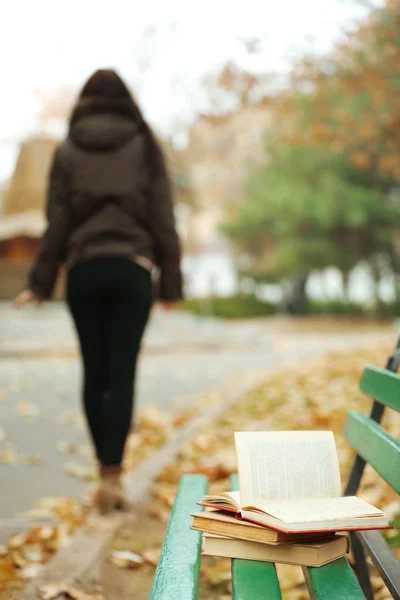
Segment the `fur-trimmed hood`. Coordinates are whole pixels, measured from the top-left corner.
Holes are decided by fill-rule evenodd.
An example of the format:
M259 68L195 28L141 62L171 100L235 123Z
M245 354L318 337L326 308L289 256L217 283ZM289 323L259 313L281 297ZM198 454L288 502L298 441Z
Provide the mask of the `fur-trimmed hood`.
M85 98L80 100L74 109L70 120L69 137L73 143L86 150L99 151L115 150L129 142L140 130L141 118L132 102L128 99Z

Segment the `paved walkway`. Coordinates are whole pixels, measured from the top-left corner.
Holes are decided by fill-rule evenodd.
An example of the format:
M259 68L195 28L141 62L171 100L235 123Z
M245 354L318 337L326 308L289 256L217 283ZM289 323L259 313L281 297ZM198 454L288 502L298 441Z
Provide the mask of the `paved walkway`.
M80 409L80 367L76 353L76 341L71 323L63 305L54 304L41 311L15 312L6 304L0 305L0 463L18 458L17 464L0 464L1 493L0 498L0 545L10 533L25 527L25 519L16 519L16 515L33 507L36 501L44 496L82 495L87 484L66 473L65 466L70 462L87 465L88 440ZM178 410L193 398L209 391L221 389L249 373L274 365L278 367L309 355L348 345L361 345L379 340L395 341L395 332L389 329L346 333L319 333L293 330L283 320L234 323L198 319L189 315L176 313L155 313L147 332L140 366L137 393L137 406L156 405L167 411ZM66 456L58 452L59 441L72 443L82 448L78 455Z

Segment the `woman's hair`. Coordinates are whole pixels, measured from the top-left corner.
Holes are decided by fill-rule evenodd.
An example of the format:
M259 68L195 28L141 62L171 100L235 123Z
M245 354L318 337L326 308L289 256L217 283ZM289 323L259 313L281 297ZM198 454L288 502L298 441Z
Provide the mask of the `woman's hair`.
M88 100L94 100L107 101L111 103L121 103L128 107L131 115L134 115L136 121L146 140L146 161L149 166L152 173L167 177L167 168L163 152L151 128L145 120L139 106L133 97L127 86L121 78L114 70L108 69L97 70L87 81L80 92L77 105Z

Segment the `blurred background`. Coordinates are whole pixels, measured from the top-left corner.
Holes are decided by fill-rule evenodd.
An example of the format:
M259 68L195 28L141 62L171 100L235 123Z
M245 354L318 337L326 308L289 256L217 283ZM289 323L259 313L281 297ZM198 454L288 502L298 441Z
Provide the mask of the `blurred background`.
M46 179L55 147L66 131L67 119L79 89L91 72L100 67L115 67L127 81L166 150L174 183L177 217L183 241L187 299L186 308L202 314L231 317L274 314L312 314L395 315L399 300L400 246L397 234L400 212L400 0L315 0L268 2L252 0L234 5L224 0L196 5L178 0L140 3L117 0L112 4L92 1L61 3L16 0L5 10L0 47L2 59L2 106L0 120L0 297L9 300L22 288L45 226L44 214ZM60 281L56 298L62 298L63 287Z
M48 172L56 146L66 133L69 114L83 83L98 68L116 68L130 86L166 152L175 189L176 215L182 240L186 298L177 311L155 311L146 333L139 367L135 421L125 459L129 471L158 449L196 414L225 405L243 393L243 401L233 418L214 422L193 445L193 470L223 479L236 468L230 433L238 429L332 428L338 438L342 471L346 475L353 459L340 434L349 406L369 411L370 401L357 395L357 380L366 362L383 365L396 340L393 323L400 311L400 0L253 0L239 1L129 0L15 0L1 3L0 222L0 548L0 600L38 573L37 561L22 570L19 553L2 559L9 535L28 531L48 510L61 521L52 552L64 543L65 536L77 526L82 509L77 503L98 474L80 404L81 372L76 335L64 304L62 273L54 300L41 310L14 311L10 301L24 286L46 225L44 213ZM150 517L138 518L140 550L164 536L165 505ZM392 499L381 485L368 478L365 499L384 508ZM171 465L154 496L171 502L171 472L175 478L182 467ZM291 580L287 597L299 599L298 581ZM230 575L213 573L211 580L226 586ZM390 415L390 432L398 437L399 421ZM143 594L147 599L153 574L151 570ZM135 570L135 585L129 584L129 593L140 588ZM40 559L43 563L51 556L46 548Z

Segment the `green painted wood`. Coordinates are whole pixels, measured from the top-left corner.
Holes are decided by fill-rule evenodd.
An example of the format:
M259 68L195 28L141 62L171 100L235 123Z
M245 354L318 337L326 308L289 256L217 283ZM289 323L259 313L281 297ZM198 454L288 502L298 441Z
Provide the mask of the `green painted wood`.
M282 600L275 564L263 562L234 559L232 562L232 596L233 600Z
M275 564L262 562L234 559L232 562L232 590L233 600L259 600L263 599L274 600L281 600L281 594ZM231 490L238 490L238 479L237 475L232 475L230 479L231 486Z
M196 600L198 596L198 584L200 563L201 541L201 533L190 530L192 512L202 510L196 504L207 491L207 478L202 475L187 475L182 477L180 483L165 537L150 596L150 600Z
M367 366L364 371L360 383L361 390L383 404L399 412L400 412L400 375L397 374L384 369L373 366Z
M239 482L237 473L230 476L230 485L231 491L238 491L239 489Z
M343 558L322 567L309 567L303 569L310 596L314 600L365 600L365 597L349 564L347 559Z
M388 433L374 421L367 417L354 411L350 411L344 429L344 435L358 453L366 462L371 464L374 468L396 492L400 494L400 442Z

